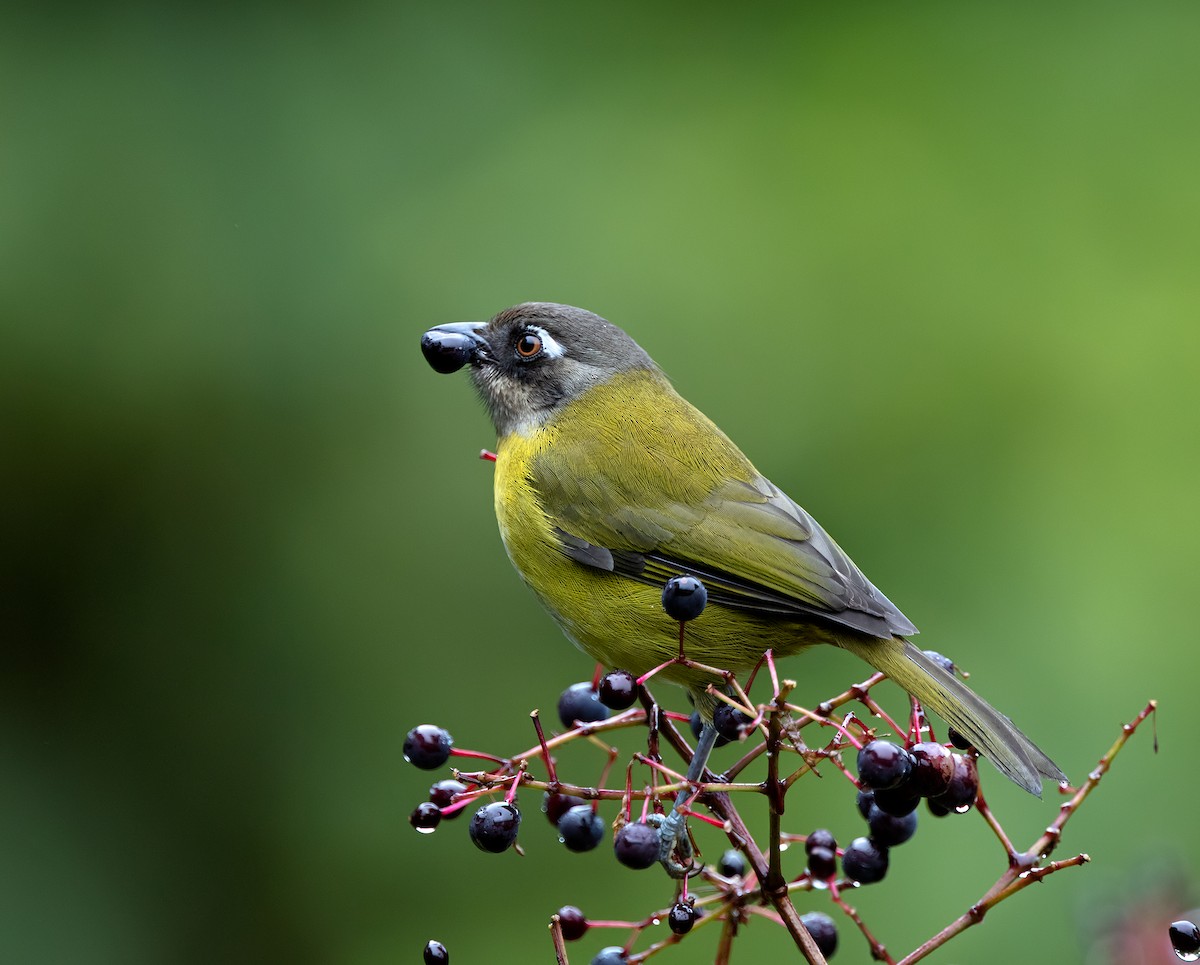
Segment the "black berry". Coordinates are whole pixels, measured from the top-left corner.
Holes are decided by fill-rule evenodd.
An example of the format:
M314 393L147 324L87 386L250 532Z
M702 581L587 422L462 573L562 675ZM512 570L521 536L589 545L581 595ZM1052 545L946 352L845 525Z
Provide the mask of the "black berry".
M906 784L897 788L874 791L874 807L886 813L898 817L903 817L913 812L916 808L920 800L919 796L911 792ZM865 816L869 819L870 813Z
M809 932L822 955L828 959L836 952L838 941L838 935L835 923L828 915L818 912L810 912L801 916L801 922Z
M954 771L946 791L934 798L930 798L931 803L936 801L939 805L954 810L966 809L973 804L978 793L979 781L977 767L974 757L967 755L952 754Z
M747 862L742 853L734 849L728 849L722 855L717 865L718 872L722 875L729 878L744 877L747 870Z
M453 802L454 796L465 792L467 788L465 784L452 779L448 779L438 782L431 786L429 794L429 801L441 808L449 807ZM449 820L459 817L466 808L460 808L450 813L441 815L444 819Z
M948 734L950 743L956 748L960 750L968 750L973 746L969 739L951 727Z
M614 840L614 852L618 860L628 867L638 870L649 868L658 861L660 850L660 838L656 829L645 823L630 823L623 826L617 833Z
M631 672L621 669L616 669L602 677L598 689L598 699L606 707L612 710L624 710L632 706L637 701L638 689L636 679Z
M897 787L907 779L912 769L912 759L906 750L901 746L886 740L874 740L867 744L857 754L857 764L860 781L868 787L877 791Z
M892 847L900 845L910 840L917 828L918 816L915 810L904 816L898 817L887 813L875 807L868 817L870 836L876 843L885 847Z
M691 729L696 740L699 740L703 726L703 720L699 711L693 711L689 721ZM715 741L714 747L722 747L730 742L726 739L718 734Z
M888 868L888 849L865 837L858 837L845 849L842 860L843 871L846 877L865 885L883 880Z
M561 840L568 850L575 852L585 852L594 849L602 840L604 832L604 821L587 803L570 808L559 820L557 826Z
M953 753L941 744L934 742L921 742L908 749L914 763L906 787L918 795L924 797L935 797L947 790L954 772Z
M591 961L591 965L626 965L627 961L627 957L624 950L621 946L607 946L597 953Z
M713 724L719 736L729 741L740 740L752 719L740 710L720 701L715 708L713 716Z
M810 853L815 848L822 848L835 851L837 846L836 841L831 831L822 828L813 831L806 837L805 844L806 851Z
M667 580L662 593L662 605L668 616L677 621L684 622L697 618L703 611L707 602L707 590L701 581L691 576L678 576Z
M1172 923L1169 927L1169 935L1172 946L1177 956L1184 961L1196 961L1200 956L1200 929L1197 924L1188 920L1179 920Z
M925 650L924 654L940 668L953 675L956 671L956 666L949 658L934 650Z
M571 685L560 695L557 706L558 714L563 726L569 729L575 727L575 722L588 723L605 720L609 715L609 709L599 702L598 692L593 687L589 680Z
M856 799L856 803L859 811L863 818L867 819L874 804L875 792L869 789L859 790Z
M414 828L423 833L429 833L436 829L442 818L441 810L434 802L426 801L418 805L409 816L410 823Z
M543 797L542 810L547 816L550 822L556 826L563 815L573 807L587 803L585 799L572 795L546 792Z
M952 813L955 810L940 803L935 799L930 799L926 801L928 811L935 817L944 817Z
M424 965L449 965L450 959L448 952L443 944L434 940L430 940L424 948L423 957Z
M823 847L814 847L808 851L807 862L807 870L813 879L824 881L836 875L836 851Z
M448 759L453 742L451 735L443 728L428 724L422 724L410 730L406 735L403 746L403 753L405 760L422 769L432 770L442 766Z
M588 931L589 923L580 909L574 906L564 906L557 911L563 938L567 941L575 941L581 938Z
M480 850L495 853L500 853L506 850L515 842L519 830L521 815L515 804L497 800L482 807L472 816L469 827L470 838Z
M696 911L691 903L681 901L672 906L668 913L667 920L669 929L676 935L684 935L691 930L697 917Z

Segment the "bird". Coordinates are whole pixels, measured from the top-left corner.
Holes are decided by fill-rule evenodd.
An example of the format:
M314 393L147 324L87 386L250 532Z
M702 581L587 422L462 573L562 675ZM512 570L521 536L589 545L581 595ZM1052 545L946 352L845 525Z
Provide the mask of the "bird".
M911 642L918 629L860 570L809 513L763 475L718 427L677 392L661 369L625 330L589 310L551 302L525 302L482 321L435 325L421 336L422 353L433 369L446 375L466 368L496 430L494 505L502 542L518 574L575 645L599 663L640 675L664 664L660 676L686 688L704 721L687 775L698 782L717 735L711 721L721 681L695 663L737 672L755 666L767 650L784 657L820 644L840 647L886 675L961 734L1004 775L1039 798L1044 778L1065 782L1063 771L1007 718ZM680 575L701 580L709 597L702 617L686 624L686 662L678 661L681 630L662 605L663 584ZM688 794L681 790L676 806L660 826L664 864L673 875L681 866L671 853L689 857L678 811Z

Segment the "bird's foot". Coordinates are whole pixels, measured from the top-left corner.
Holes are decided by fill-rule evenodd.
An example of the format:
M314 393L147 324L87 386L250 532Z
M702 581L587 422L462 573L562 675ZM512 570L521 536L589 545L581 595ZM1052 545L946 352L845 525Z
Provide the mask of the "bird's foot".
M647 821L658 830L660 844L659 860L670 877L677 879L693 877L702 871L702 866L695 863L693 849L684 816L678 809L673 808L668 815L652 814L648 816Z

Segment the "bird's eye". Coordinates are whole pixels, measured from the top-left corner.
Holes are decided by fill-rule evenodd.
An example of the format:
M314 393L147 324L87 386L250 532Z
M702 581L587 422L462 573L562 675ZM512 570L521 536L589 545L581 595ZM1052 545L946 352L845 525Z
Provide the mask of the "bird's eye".
M523 359L532 359L541 353L543 346L542 339L537 335L528 331L520 337L516 343L516 351L519 357Z

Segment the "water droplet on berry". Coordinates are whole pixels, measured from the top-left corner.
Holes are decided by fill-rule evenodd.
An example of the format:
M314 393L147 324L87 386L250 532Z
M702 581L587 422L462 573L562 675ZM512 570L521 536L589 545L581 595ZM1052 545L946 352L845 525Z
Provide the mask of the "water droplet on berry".
M966 804L968 805L960 805L955 808L954 809L956 813L967 813L970 809L972 805Z
M417 832L423 834L432 834L436 829L432 827L416 827Z
M652 925L657 925L661 924L661 920L657 917L653 917L651 921Z
M1182 961L1187 962L1195 962L1200 959L1200 953L1184 952L1175 949L1175 956Z

